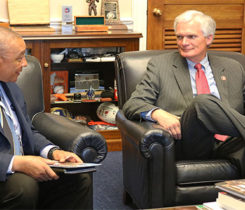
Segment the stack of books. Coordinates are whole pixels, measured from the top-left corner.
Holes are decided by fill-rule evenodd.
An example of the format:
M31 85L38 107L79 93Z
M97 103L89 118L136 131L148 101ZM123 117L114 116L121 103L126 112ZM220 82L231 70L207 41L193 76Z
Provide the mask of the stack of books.
M216 184L216 187L222 191L218 193L218 197L216 201L219 206L224 209L235 210L245 210L245 179L241 179L237 180L232 180L221 182Z

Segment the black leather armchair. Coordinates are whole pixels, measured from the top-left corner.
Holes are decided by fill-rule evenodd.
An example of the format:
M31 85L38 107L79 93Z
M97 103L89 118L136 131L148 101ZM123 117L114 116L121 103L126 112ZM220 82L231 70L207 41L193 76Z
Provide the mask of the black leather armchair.
M175 161L175 146L174 141L167 132L159 128L154 123L146 122L131 121L126 118L121 110L117 113L116 120L122 136L123 168L124 202L127 203L132 200L136 206L143 209L179 205L199 204L209 201L214 201L217 197L218 190L214 187L214 183L225 180L242 178L240 170L232 161L227 159L213 160ZM118 55L115 64L116 74L116 78L118 86L119 106L120 110L135 89L136 85L141 79L146 69L147 64L150 58L161 53L166 53L170 51L166 50L154 50L150 51L126 52ZM222 56L232 57L237 60L245 67L245 57L241 54L232 52L210 51L212 53Z
M33 124L38 131L55 144L56 144L65 150L71 151L75 153L82 158L83 162L93 162L98 163L102 161L106 157L107 151L107 145L104 137L97 132L87 127L68 119L64 117L53 114L44 112L44 107L42 82L42 72L41 67L39 61L35 57L31 56L26 57L28 64L28 66L23 69L17 81L18 86L19 86L24 94L25 99L27 104L27 109L28 113Z

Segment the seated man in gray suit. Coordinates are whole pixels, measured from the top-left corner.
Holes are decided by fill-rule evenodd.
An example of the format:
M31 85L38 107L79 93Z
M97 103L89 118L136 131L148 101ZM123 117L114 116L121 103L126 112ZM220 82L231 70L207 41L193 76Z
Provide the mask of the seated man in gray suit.
M56 145L54 145L34 129L28 116L23 95L18 87L15 83L23 67L27 65L25 54L26 46L24 40L16 33L6 28L0 27L0 209L92 209L92 186L90 176L86 174L65 175L63 174L58 175L50 168L49 164L54 164L54 160L62 162L75 162L82 163L82 161L76 154L59 149Z
M174 26L177 39L178 51L168 53L156 56L149 61L146 73L129 100L124 105L123 110L128 119L142 119L155 121L171 134L175 140L178 152L177 159L205 159L220 156L224 156L234 152L240 148L244 147L245 133L245 118L244 114L245 86L245 73L243 68L240 63L229 58L215 56L207 53L207 49L212 42L215 34L216 24L212 18L198 11L190 10L181 14L175 19ZM225 140L227 141L217 141L217 139Z

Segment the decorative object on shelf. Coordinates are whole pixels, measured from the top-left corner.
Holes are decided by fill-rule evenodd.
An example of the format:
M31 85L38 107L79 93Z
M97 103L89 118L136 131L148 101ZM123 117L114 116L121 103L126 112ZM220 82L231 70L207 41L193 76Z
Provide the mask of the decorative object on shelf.
M64 54L51 54L50 57L53 63L59 63L63 60L64 56Z
M70 118L68 119L72 119L72 115L71 114L67 109L60 107L54 107L52 108L51 109L51 113L65 117Z
M61 28L62 34L71 34L73 30L73 19L72 10L72 6L64 6L63 4L62 9L62 26Z
M68 71L51 71L50 76L51 93L56 94L58 93L59 94L67 93L68 91Z
M118 130L117 126L114 124L109 123L102 121L94 121L92 120L88 122L88 125L91 129L99 131L103 131L107 130L109 131Z
M92 88L95 90L98 90L99 88L99 74L97 73L93 74L75 74L75 89L80 90L88 90Z
M119 5L119 1L117 0L102 0L101 9L101 16L102 14L105 18L106 25L107 24L116 24L120 22L120 16Z
M114 81L114 100L116 100L117 102L118 98L117 85L117 83L115 79Z
M95 92L93 88L92 87L91 85L89 89L87 92L87 98L90 100L94 99L95 95Z
M105 102L101 103L97 109L96 113L100 120L105 121L103 122L114 124L115 126L116 122L116 115L119 109L116 105L110 102Z
M104 16L75 16L74 19L75 30L78 32L98 31L108 31L108 26L105 25L105 20Z
M90 120L91 122L91 117L86 115L75 115L74 117L74 121L75 121L81 124L86 125L87 125Z
M73 98L74 101L81 101L82 97L83 96L79 93L74 93Z
M101 96L101 98L109 98L113 99L114 97L114 90L113 89L110 89L102 91Z
M62 6L62 24L68 24L72 23L73 20L72 19L73 15L72 17L72 6Z
M66 49L65 56L67 57L67 61L70 62L83 62L82 55L79 49L73 48L69 49Z
M90 17L92 15L92 11L96 17L97 14L97 10L96 7L97 9L96 2L99 2L99 0L86 0L87 3L89 3L88 12Z
M62 101L63 102L67 102L68 100L68 99L65 94L58 93L56 94L52 94L51 96L55 98L55 102Z

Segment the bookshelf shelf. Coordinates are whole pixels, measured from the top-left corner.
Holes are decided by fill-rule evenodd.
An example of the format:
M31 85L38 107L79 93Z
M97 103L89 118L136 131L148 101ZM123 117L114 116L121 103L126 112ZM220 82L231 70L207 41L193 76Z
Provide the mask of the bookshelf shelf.
M69 34L64 34L60 31L41 31L37 32L33 31L19 31L26 43L28 51L34 56L38 58L43 69L43 81L45 105L45 111L49 112L52 107L57 106L66 108L74 114L82 115L83 114L89 115L93 119L97 120L96 110L101 102L86 103L82 102L64 102L52 103L50 99L51 98L50 77L51 72L58 71L68 71L68 90L73 84L69 83L72 81L75 73L91 73L98 72L101 76L100 80L103 80L105 88L114 87L114 79L115 75L114 70L114 65L113 61L93 62L65 62L57 63L53 64L50 58L50 54L58 50L71 49L81 49L81 53L85 53L85 57L87 57L86 53L91 52L91 57L94 50L103 51L103 53L99 53L101 57L104 52L103 50L108 49L109 53L119 53L123 51L134 51L139 50L139 40L142 36L141 34L130 31L122 30L111 30L113 31L103 32L81 33L73 31ZM110 148L117 148L121 143L119 138L111 144L114 144L118 146L107 146ZM108 131L110 134L105 136L108 141L113 135L116 131Z

